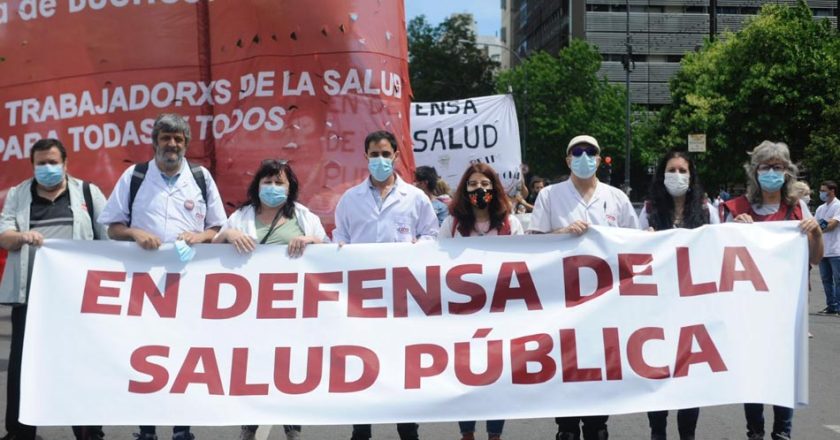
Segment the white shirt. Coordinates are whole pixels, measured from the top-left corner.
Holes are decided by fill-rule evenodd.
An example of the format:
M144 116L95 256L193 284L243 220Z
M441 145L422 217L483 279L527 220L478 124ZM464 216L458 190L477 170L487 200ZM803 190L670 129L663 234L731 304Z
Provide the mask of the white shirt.
M335 228L333 232L333 242L358 243L410 242L415 239L436 239L439 229L438 221L428 196L421 190L403 181L398 175L392 189L379 205L378 198L371 190L372 185L368 179L349 189L342 195L335 209Z
M835 257L840 256L840 225L831 231L823 231L824 253L824 257ZM815 215L816 221L824 220L828 222L832 220L836 220L840 221L840 202L835 198L829 203L824 203L817 208Z
M236 229L248 235L255 240L257 239L256 220L255 211L253 207L249 205L241 208L234 212L227 220L221 228L217 235L222 233L228 229ZM295 202L295 219L305 235L319 238L322 242L327 243L330 241L324 229L318 216L313 213L303 205Z
M445 219L440 228L440 232L438 236L439 239L446 239L450 238L463 237L459 231L456 228L453 235L453 227L454 217L450 215ZM511 213L508 217L510 228L510 235L522 235L524 232L522 225L518 218ZM484 234L484 236L493 236L498 235L498 229L492 229ZM479 235L474 230L472 236Z
M578 220L594 225L630 228L637 229L639 225L637 216L630 201L623 191L598 181L594 192L589 202L585 202L570 180L551 185L540 191L537 197L528 230L547 233L559 228L565 227Z
M718 209L711 204L707 203L706 206L709 212L709 224L720 224L720 217ZM648 215L647 211L644 205L639 214L639 228L642 230L646 230L650 227Z
M174 242L182 232L202 232L209 228L221 226L227 220L218 189L209 171L202 167L207 187L207 201L203 200L201 191L192 174L186 160L182 160L180 173L174 185L170 186L163 178L156 162L152 160L136 195L130 221L130 226L153 234L166 243ZM99 224L129 223L129 200L130 184L135 166L131 166L123 174L118 181L101 214L97 220Z

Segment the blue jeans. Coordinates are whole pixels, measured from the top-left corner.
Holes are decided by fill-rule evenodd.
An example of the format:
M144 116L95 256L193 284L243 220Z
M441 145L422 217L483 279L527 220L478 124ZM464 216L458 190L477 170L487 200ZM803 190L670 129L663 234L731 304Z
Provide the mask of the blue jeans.
M747 423L747 434L764 434L764 427L763 404L749 403L744 405L745 416ZM790 435L792 427L792 421L794 410L790 408L778 406L773 406L774 416L773 430L772 435L781 434Z
M505 422L504 420L487 420L486 423L486 429L488 434L492 434L501 435L503 431L503 427ZM476 421L460 421L459 424L460 431L463 435L463 433L475 433Z
M840 257L825 257L820 260L819 267L821 277L826 297L826 303L827 307L836 310L840 309Z

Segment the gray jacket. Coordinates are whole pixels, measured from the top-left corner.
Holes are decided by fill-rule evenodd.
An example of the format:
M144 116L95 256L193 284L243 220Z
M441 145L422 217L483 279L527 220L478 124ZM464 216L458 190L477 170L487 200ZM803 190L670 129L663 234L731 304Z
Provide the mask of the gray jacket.
M26 304L28 288L27 284L30 246L25 244L19 251L10 251L8 257L0 284L0 304ZM31 189L34 180L30 178L9 190L0 218L0 234L7 231L25 232L30 229L30 207L32 202ZM73 240L93 240L93 234L90 217L84 204L83 181L68 175L68 187L74 220L73 225ZM94 206L94 217L98 216L105 204L105 197L98 187L92 184L90 186L92 199ZM107 229L104 225L95 224L100 239L107 239Z

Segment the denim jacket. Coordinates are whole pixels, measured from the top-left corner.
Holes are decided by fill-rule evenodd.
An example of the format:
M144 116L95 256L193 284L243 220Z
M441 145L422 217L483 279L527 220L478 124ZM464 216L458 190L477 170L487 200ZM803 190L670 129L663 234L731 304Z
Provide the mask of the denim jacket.
M28 296L28 289L27 285L30 245L23 245L18 251L9 251L8 257L0 285L0 304L25 304ZM0 234L7 231L25 232L30 230L30 209L32 201L31 187L34 179L30 178L10 189L7 195L0 219ZM83 181L68 175L68 187L73 215L73 240L93 240L92 223L85 205L83 190ZM105 203L105 197L98 187L92 184L90 185L95 217L101 212ZM107 239L107 230L105 226L94 223L99 239Z

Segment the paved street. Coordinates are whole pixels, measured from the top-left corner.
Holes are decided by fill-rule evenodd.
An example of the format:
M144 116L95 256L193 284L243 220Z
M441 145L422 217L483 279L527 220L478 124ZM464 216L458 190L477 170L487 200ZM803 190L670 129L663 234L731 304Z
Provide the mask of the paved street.
M810 406L796 412L793 427L793 438L812 440L840 440L840 317L819 316L815 312L824 307L824 297L817 270L813 270L811 283L815 290L811 293L810 326L815 338L810 340ZM697 439L729 440L745 438L743 411L739 405L702 408L697 433ZM510 420L505 427L505 439L553 439L556 428L551 418L530 420ZM611 439L649 439L646 416L642 414L611 416L610 423ZM0 380L3 396L5 396L6 375L10 329L9 308L1 308L0 313L0 367L3 371ZM306 440L324 439L348 439L350 432L350 426L305 426L303 436ZM421 437L428 440L460 439L456 422L421 425ZM193 428L197 440L236 439L239 431L238 427ZM68 440L73 438L69 427L51 427L39 429L39 436L46 440ZM112 439L131 439L135 427L106 427L106 437ZM374 426L374 439L398 439L394 425ZM669 418L669 438L677 439L675 416L673 412ZM286 439L281 429L275 427L269 437L274 440ZM772 422L772 410L768 407L765 411L769 427ZM159 428L159 433L164 434L172 432L167 428ZM168 434L160 436L162 440L169 439ZM5 398L0 403L5 410ZM483 432L479 438L485 438Z

